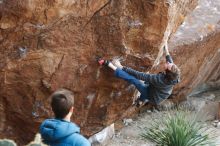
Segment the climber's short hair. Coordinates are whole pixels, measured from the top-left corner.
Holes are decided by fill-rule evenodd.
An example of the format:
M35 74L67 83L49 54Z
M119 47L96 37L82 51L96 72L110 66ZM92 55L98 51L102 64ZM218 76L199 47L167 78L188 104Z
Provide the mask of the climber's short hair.
M62 119L67 115L72 107L73 107L74 103L74 96L72 92L68 90L64 89L60 89L56 91L51 95L51 106L53 111L55 115L55 118Z
M171 70L166 69L165 74L166 72L165 77L168 82L171 81L178 80L180 77L180 70L174 63L171 68Z

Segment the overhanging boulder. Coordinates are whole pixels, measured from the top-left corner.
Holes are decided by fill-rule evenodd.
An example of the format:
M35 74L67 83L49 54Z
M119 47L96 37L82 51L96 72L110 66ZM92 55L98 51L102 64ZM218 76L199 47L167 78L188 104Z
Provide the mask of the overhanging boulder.
M75 96L75 113L72 119L82 127L83 134L90 135L100 130L110 123L120 118L123 113L131 106L132 102L131 96L134 94L134 88L123 81L115 78L110 70L98 66L95 59L99 56L109 59L116 58L122 59L122 64L132 67L141 71L149 71L153 64L157 64L161 54L159 51L163 44L168 38L178 27L183 21L186 14L188 13L196 6L197 0L181 0L177 1L171 0L124 0L120 1L116 0L64 1L44 0L18 0L16 1L9 0L0 2L0 86L0 137L12 138L22 144L26 143L32 140L42 120L53 115L49 106L49 95L58 88L67 88L74 92Z

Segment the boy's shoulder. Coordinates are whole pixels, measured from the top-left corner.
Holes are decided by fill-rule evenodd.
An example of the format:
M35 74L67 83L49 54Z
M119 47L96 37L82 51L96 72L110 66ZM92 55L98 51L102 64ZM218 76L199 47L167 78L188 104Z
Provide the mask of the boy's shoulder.
M80 128L74 123L59 119L47 119L41 124L40 128L40 132L42 136L42 137L45 141L45 142L49 143L53 141L58 141L61 143L70 143L75 146L85 145L86 146L90 146L88 140L80 134Z

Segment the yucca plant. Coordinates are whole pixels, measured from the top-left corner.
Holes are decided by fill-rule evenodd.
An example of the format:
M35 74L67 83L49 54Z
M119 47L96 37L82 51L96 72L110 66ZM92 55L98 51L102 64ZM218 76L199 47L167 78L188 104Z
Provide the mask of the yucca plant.
M150 126L151 127L145 127L141 134L142 137L150 140L154 142L159 146L206 146L204 145L210 146L214 146L214 138L212 131L208 130L200 120L200 123L197 119L197 115L193 114L193 115L190 113L186 111L180 111L176 110L176 111L168 113L168 114L164 116L159 119L153 120Z

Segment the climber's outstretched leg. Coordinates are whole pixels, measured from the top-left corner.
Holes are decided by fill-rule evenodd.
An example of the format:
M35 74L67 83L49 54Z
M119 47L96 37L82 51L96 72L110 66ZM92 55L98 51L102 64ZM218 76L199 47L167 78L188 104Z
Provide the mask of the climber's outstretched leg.
M99 61L99 64L104 65L109 67L115 71L114 73L116 77L120 78L130 83L131 84L133 84L141 94L139 98L136 100L138 100L137 107L138 105L139 104L144 104L149 101L147 98L148 86L133 76L124 71L119 67L117 67L109 61L105 60L101 60L103 61ZM142 102L143 103L138 103L140 102L138 101Z
M148 85L144 84L144 83L137 79L133 76L131 75L119 68L117 68L114 73L116 77L120 78L134 85L140 93L140 97L139 97L135 100L133 104L134 104L138 107L145 104L149 101L148 96Z

